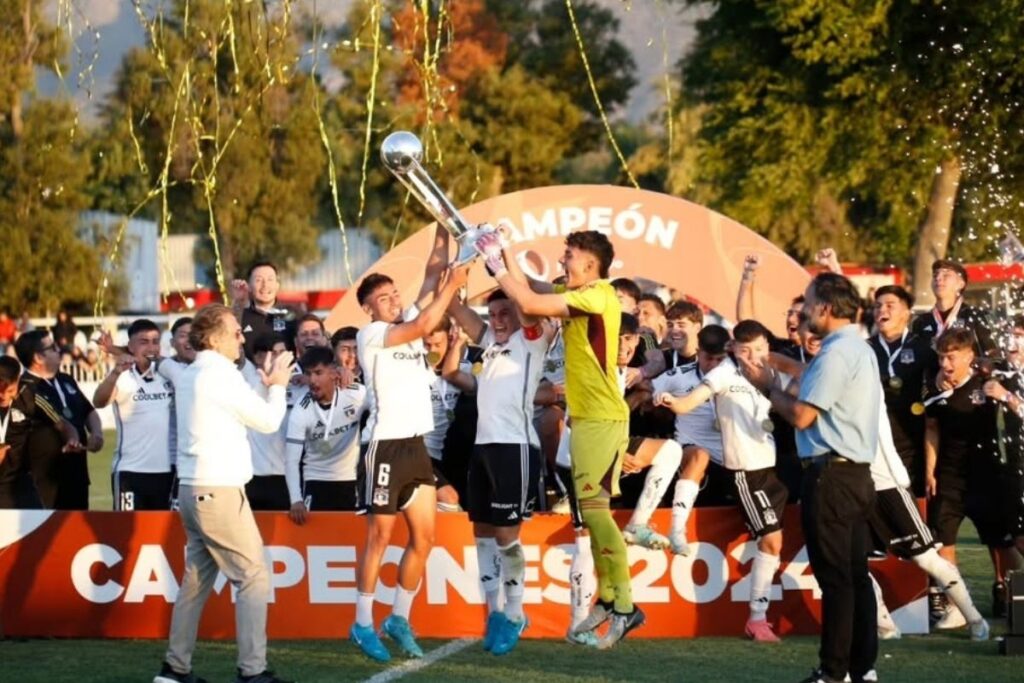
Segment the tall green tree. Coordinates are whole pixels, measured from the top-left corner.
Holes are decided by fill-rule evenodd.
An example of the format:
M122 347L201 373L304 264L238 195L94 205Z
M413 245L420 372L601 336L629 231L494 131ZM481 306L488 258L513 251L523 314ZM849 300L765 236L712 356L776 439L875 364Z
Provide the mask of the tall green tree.
M381 51L376 86L375 125L372 131L365 187L364 223L385 249L432 220L413 200L407 202L404 188L380 165L378 150L383 138L392 131L405 129L418 132L427 147L426 168L459 207L505 192L551 184L563 159L575 152L572 141L587 115L569 96L521 66L507 66L501 52L479 48L498 41L482 39L502 25L482 3L466 3L454 19L454 27L440 26L443 46L436 73L424 73L422 43L411 43L396 32L407 31L412 24L407 2L389 3L380 38L384 45L404 45L406 49ZM324 116L332 140L343 219L348 226L356 223L367 113L365 99L372 80L372 26L365 7L356 4L340 37L349 43L332 54L332 63L343 75L343 86L327 105ZM457 88L443 103L432 106L421 95L427 87L419 79L438 79ZM439 25L431 22L428 35L435 36ZM451 55L464 55L457 65L448 60ZM362 47L356 51L347 46L358 44Z
M970 236L990 231L1001 206L976 200L982 193L1006 195L1017 194L1018 163L1008 142L1021 127L1019 106L1023 71L1015 47L1018 24L1024 5L1018 0L892 2L842 3L811 0L723 0L711 4L711 13L698 24L698 40L683 64L683 83L689 106L704 105L698 182L712 189L712 203L804 257L825 242L836 243L846 254L914 265L915 292L922 303L930 299L927 273L932 259L946 254L952 230L958 225Z
M103 111L104 135L95 145L92 152L106 161L98 164L109 185L128 187L130 200L115 193L97 193L97 207L128 211L131 203L149 199L143 212L157 218L173 232L206 232L216 236L224 275L232 278L257 259L272 258L286 268L307 263L316 257L317 188L326 164L311 103L314 83L298 69L299 47L290 16L261 3L224 3L211 0L178 0L161 15L149 17L147 45L124 56L115 88ZM144 192L132 176L143 176Z
M100 275L95 249L78 237L78 214L89 202L82 190L90 167L74 139L76 115L68 102L34 98L35 67L52 68L65 52L57 30L46 21L40 0L0 3L0 194L0 241L5 246L0 252L0 306L17 311L26 310L38 313L56 310L60 305L81 305L91 301Z

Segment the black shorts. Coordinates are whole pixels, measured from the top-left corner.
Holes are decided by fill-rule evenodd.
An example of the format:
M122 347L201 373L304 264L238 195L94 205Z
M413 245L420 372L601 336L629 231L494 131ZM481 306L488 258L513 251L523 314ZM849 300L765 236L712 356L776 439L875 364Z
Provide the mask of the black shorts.
M284 475L256 475L245 486L246 496L248 497L251 509L255 511L288 511L290 507L290 498Z
M935 540L930 530L923 520L912 495L907 489L896 487L877 492L875 504L869 517L870 528L877 541L879 547L902 559L909 559L922 553L935 546Z
M437 488L441 488L451 485L444 473L442 462L432 458L431 462L435 484Z
M1018 504L1004 484L997 482L972 481L969 486L965 483L940 479L937 495L928 502L928 523L940 543L947 546L956 544L959 529L966 516L975 524L981 544L991 547L1007 547L1012 546L1015 528L1019 525L1015 517Z
M579 500L576 495L575 488L572 484L572 476L570 468L558 466L556 470L557 476L564 481L568 482L567 494L571 519L574 529L579 531L584 528L581 510L579 504Z
M789 492L776 474L773 467L751 471L734 471L726 470L732 478L733 489L748 530L754 538L759 538L782 528L782 521Z
M143 473L123 471L112 474L113 506L116 511L171 510L171 498L174 476L172 472L154 473Z
M471 521L496 526L514 526L531 517L540 494L540 481L541 456L539 449L525 444L479 444L474 447L469 466L466 509Z
M732 506L739 504L734 479L734 472L727 469L712 460L708 464L695 504L696 507Z
M42 503L31 477L26 471L15 476L10 480L0 483L0 509L42 509Z
M358 486L356 480L344 481L329 481L309 480L304 483L303 494L304 504L309 511L356 511L359 507Z
M371 441L368 445L365 458L365 486L363 490L365 505L371 514L395 514L411 502L418 486L435 486L432 461L420 436L398 439Z

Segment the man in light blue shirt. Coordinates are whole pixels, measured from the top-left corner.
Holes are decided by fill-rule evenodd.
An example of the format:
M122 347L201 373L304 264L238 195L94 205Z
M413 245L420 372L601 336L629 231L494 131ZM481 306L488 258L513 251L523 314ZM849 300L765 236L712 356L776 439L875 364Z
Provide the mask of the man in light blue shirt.
M806 288L803 312L810 332L823 338L822 348L803 373L796 397L776 382L773 370L743 362L744 374L770 398L774 410L795 426L798 453L804 466L801 495L801 518L811 566L822 592L822 626L819 667L805 681L809 683L842 682L848 673L853 683L872 679L877 651L876 607L872 584L867 569L868 538L867 519L874 502L875 493L869 469L877 448L881 395L875 352L860 336L856 322L862 302L854 285L844 276L834 273L821 273Z

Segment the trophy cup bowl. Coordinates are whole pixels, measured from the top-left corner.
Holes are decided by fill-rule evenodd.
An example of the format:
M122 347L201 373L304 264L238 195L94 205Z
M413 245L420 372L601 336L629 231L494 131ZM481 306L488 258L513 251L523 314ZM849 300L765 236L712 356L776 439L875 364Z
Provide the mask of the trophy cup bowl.
M482 234L494 231L491 227L481 228L466 221L455 206L427 173L421 164L423 153L422 143L416 135L407 131L397 131L387 136L381 145L381 158L384 165L410 192L442 227L449 231L459 245L459 250L455 262L458 266L468 263L480 255L475 243Z

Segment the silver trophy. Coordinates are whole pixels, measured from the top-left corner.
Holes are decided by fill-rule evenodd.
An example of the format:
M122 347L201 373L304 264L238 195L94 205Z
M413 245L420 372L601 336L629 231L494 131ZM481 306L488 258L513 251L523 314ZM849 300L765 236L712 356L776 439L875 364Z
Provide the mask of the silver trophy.
M417 136L407 131L397 131L387 136L381 146L381 158L387 168L412 194L427 210L455 239L459 246L456 263L461 265L469 262L481 254L475 245L478 238L488 232L494 232L490 227L480 228L469 223L431 178L421 164L424 148Z

